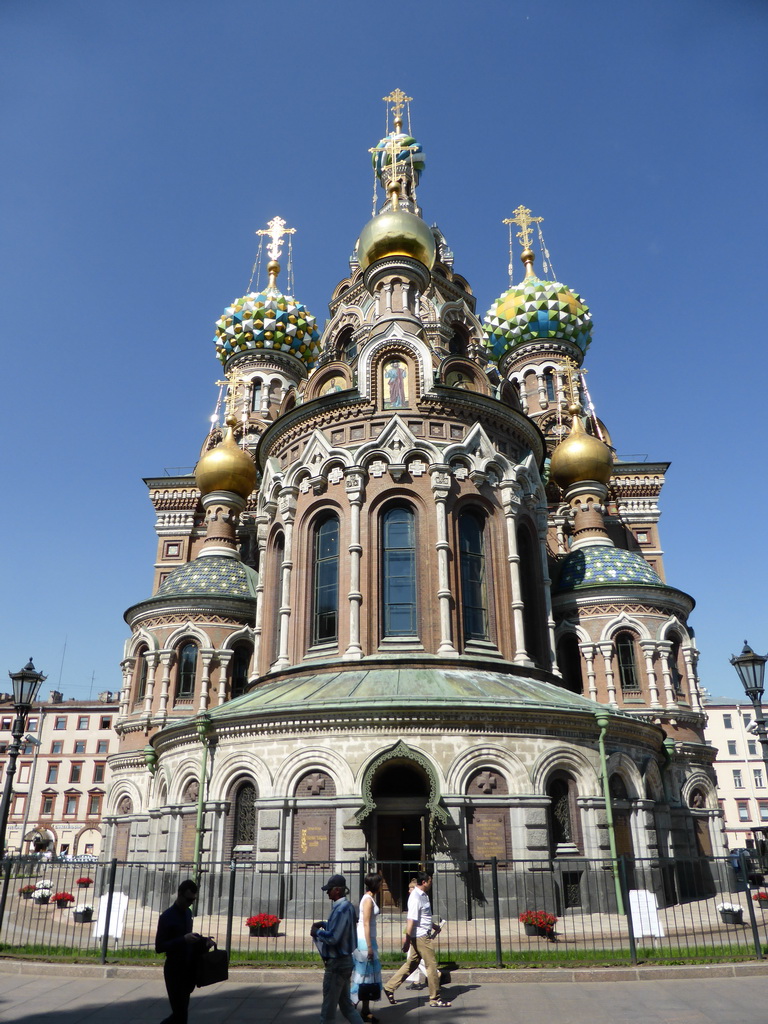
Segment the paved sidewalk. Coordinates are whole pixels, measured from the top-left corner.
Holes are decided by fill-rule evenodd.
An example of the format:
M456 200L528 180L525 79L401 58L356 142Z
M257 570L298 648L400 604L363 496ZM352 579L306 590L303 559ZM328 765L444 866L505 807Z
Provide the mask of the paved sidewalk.
M453 1000L452 1008L434 1009L427 1007L426 993L398 989L396 1007L380 1002L375 1007L382 1024L419 1024L442 1019L453 1024L522 1024L543 1020L560 1021L564 1024L740 1024L765 1021L768 964L753 963L702 968L641 968L636 971L606 969L602 971L454 971L452 983L444 988L444 996ZM169 1013L160 971L152 968L103 968L0 962L0 1021L34 1024L158 1024ZM233 971L229 981L194 993L189 1024L287 1024L318 1024L321 987L321 972L273 971Z

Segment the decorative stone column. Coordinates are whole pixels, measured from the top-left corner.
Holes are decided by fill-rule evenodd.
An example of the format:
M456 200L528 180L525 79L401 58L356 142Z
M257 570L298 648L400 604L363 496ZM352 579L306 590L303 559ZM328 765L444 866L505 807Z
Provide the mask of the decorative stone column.
M691 706L692 709L698 712L703 712L697 674L696 665L699 656L699 652L693 647L681 647L686 670L686 679L688 684Z
M350 517L349 521L350 537L348 550L350 559L350 573L348 597L349 609L349 642L343 656L345 660L358 660L364 657L360 639L360 616L363 597L360 587L362 550L360 531L361 510L364 500L364 485L365 477L360 469L348 469L345 473L345 483L346 493L350 508Z
M213 657L215 653L213 649L201 649L200 653L202 665L202 671L200 693L198 708L198 712L202 712L208 709L209 703L210 670Z
M601 642L598 646L603 657L607 691L608 703L613 707L618 708L618 703L616 697L616 687L612 661L614 648L612 642Z
M580 643L579 648L584 658L587 672L588 688L588 695L591 700L598 701L598 692L594 659L599 649L599 645L592 643Z
M651 707L658 708L662 707L659 697L659 689L655 671L653 665L653 658L657 651L657 642L652 640L639 640L638 644L644 655ZM667 693L668 703L674 703L674 695L672 694L670 700L670 691L668 688ZM668 675L668 668L665 674L666 679Z
M285 669L291 664L288 653L289 645L289 632L291 613L291 598L293 530L297 504L298 489L294 487L283 487L279 495L278 502L285 529L285 544L281 575L281 589L279 613L279 628L278 657L273 667L273 671Z
M215 652L219 667L219 676L217 692L217 706L225 703L227 699L227 671L234 654L232 650L227 649L225 650L219 650Z
M158 652L163 670L158 712L162 724L167 716L168 709L170 678L171 667L176 653L171 649L165 649Z
M144 705L144 712L148 720L151 716L154 697L156 670L161 661L160 655L158 651L147 652L144 656L147 660L148 669L147 672L147 681Z
M130 694L133 671L136 663L136 658L126 658L120 664L122 675L122 685L120 697L119 712L120 718L124 717L128 714L130 707Z
M435 545L437 554L438 570L438 598L440 617L440 643L437 654L457 658L458 653L452 641L452 632L451 615L454 599L450 588L449 573L449 556L450 546L448 542L446 500L451 486L451 477L448 465L436 464L429 468L431 486L435 503L437 540Z
M501 484L501 494L506 526L507 546L507 559L509 567L511 595L511 609L513 621L514 647L513 663L532 666L533 662L528 656L526 649L521 579L520 574L520 559L517 541L516 519L521 507L521 489L516 482L506 482Z
M677 695L674 685L669 659L673 646L671 641L657 641L657 647L659 654L663 678L666 701L667 706L678 705Z
M271 515L261 517L257 523L256 532L259 557L258 563L260 568L258 576L258 582L255 589L256 599L256 608L254 618L254 644L253 657L249 682L259 675L259 660L263 630L264 571L268 524L274 517L275 504L269 504L266 510L271 511Z

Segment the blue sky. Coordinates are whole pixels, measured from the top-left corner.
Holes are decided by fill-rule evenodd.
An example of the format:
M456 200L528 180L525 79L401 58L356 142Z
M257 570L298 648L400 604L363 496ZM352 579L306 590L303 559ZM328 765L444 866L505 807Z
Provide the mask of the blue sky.
M747 636L757 651L768 651L762 514L768 498L763 456L765 367L756 357L765 338L768 5L760 0L454 2L377 5L351 2L146 0L117 4L94 0L1 0L0 129L5 154L0 165L0 329L4 352L3 565L0 671L19 669L29 656L68 697L119 689L125 608L149 595L155 551L154 516L141 478L194 466L215 401L214 323L226 305L246 290L256 249L254 231L278 213L294 226L295 294L324 322L329 298L371 208L372 178L367 150L384 134L384 95L399 86L412 96L412 126L428 157L419 196L427 221L439 223L484 312L507 284L506 216L521 202L540 216L557 275L590 304L596 328L587 363L590 391L621 456L671 461L661 523L668 582L694 595L702 682L712 693L738 695L739 683L727 660Z

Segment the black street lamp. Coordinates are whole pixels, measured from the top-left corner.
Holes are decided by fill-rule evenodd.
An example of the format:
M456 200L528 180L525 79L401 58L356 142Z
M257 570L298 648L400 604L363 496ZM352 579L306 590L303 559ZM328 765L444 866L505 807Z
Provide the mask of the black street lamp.
M36 698L41 684L48 677L36 671L31 659L18 673L9 673L13 688L13 698L16 715L12 730L13 741L8 751L9 757L3 794L0 806L0 856L5 856L6 832L12 793L13 780L16 770L16 761L21 748L21 742L26 726L27 717Z
M765 665L768 660L768 656L757 655L749 646L745 639L744 647L740 655L731 657L730 662L735 667L747 695L753 705L755 716L755 732L761 744L762 756L766 771L766 781L768 781L768 733L761 703L764 690Z

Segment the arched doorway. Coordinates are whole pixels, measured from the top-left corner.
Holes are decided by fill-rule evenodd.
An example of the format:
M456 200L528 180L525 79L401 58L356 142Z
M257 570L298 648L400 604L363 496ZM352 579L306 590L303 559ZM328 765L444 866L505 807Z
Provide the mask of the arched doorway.
M371 780L371 794L376 808L370 820L370 843L378 868L386 882L382 896L382 906L404 909L407 898L409 881L417 871L423 869L430 855L428 802L431 788L429 776L422 766L412 761L398 759L385 762L376 771Z

